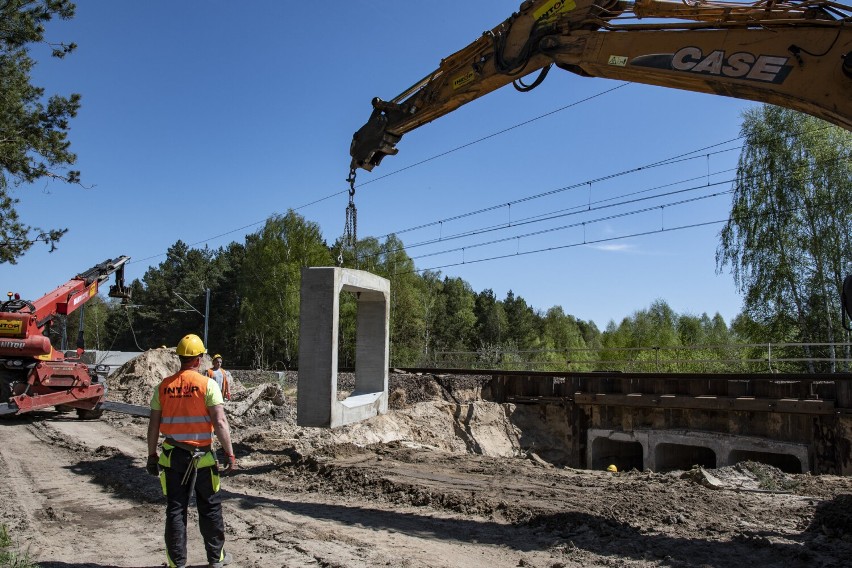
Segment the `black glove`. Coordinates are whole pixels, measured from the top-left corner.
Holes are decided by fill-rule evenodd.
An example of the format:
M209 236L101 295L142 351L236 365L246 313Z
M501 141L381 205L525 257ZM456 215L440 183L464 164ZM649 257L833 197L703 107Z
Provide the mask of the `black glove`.
M223 466L222 471L225 475L226 474L234 473L238 468L235 457L236 456L225 453L226 462Z
M158 458L158 454L152 454L147 457L146 470L148 474L155 476L159 476Z

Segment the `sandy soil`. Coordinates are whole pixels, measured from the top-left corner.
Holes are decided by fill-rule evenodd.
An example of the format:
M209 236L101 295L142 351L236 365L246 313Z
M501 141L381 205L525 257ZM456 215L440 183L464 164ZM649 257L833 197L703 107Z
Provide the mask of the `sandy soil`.
M533 432L520 433L510 418L521 409L476 400L476 384L452 393L432 379L395 387L395 409L385 416L334 431L298 428L294 424L295 402L278 383L243 389L227 405L241 471L223 481L228 548L239 567L484 567L691 566L700 567L849 566L852 555L852 478L787 474L755 463L712 471L608 473L557 467L539 458L526 442ZM42 567L162 566L163 499L157 480L144 472L146 420L109 413L98 421L80 421L70 415L46 413L0 422L0 474L5 490L0 501L0 519ZM204 556L191 512L190 561L203 567Z

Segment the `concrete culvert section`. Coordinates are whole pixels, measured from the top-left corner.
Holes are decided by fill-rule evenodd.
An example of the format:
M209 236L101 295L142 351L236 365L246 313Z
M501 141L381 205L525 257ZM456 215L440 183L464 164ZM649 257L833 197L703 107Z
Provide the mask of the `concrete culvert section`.
M597 438L592 443L592 454L593 458L590 464L591 469L600 470L606 470L609 465L615 465L618 471L627 471L635 469L640 471L644 469L644 453L642 445L637 441L622 441L605 438Z
M663 443L657 445L655 453L656 461L654 471L684 470L689 469L693 466L697 465L706 468L712 469L717 467L717 459L716 454L712 449L704 447L681 444Z
M802 464L799 458L793 455L787 454L764 452L744 450L733 450L728 459L729 464L733 465L741 462L752 461L773 466L785 473L803 473Z

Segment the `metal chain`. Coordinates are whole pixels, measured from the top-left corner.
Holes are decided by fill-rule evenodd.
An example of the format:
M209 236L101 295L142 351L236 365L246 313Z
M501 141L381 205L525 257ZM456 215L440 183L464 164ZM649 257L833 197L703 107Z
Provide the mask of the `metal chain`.
M343 249L351 249L356 260L355 264L357 269L357 254L355 254L357 241L357 211L354 200L355 190L356 169L354 167L350 169L349 176L346 181L350 183L349 194L349 202L346 211L345 227L344 227L341 252L338 258L338 263L341 267L343 263Z

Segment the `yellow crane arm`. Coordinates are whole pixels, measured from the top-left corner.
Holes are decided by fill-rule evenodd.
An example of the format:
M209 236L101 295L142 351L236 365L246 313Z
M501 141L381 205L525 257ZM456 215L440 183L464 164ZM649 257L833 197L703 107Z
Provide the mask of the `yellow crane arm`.
M692 1L640 0L634 3L617 0L529 0L520 5L519 11L461 50L443 59L437 69L389 101L373 98L371 119L354 134L350 149L351 167L372 170L387 155L394 155L402 135L512 82L521 91L537 87L553 65L583 76L600 77L733 97L797 109L852 131L852 7L830 2L785 2L763 1L747 4ZM527 85L520 79L538 70L539 77Z

